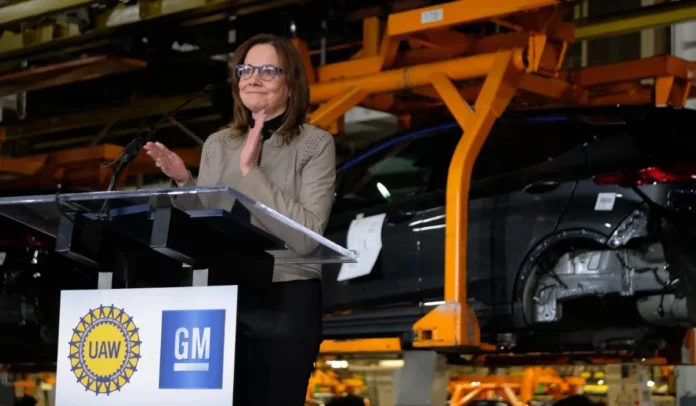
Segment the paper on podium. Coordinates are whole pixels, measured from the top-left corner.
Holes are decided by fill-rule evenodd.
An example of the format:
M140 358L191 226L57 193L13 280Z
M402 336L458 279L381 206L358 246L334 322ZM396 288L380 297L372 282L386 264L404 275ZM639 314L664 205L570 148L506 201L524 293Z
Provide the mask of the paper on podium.
M382 213L377 215L366 217L359 217L352 221L347 236L347 249L358 252L359 260L354 263L343 263L339 272L337 279L339 281L349 280L370 274L376 262L382 247L382 238L381 240L382 229L386 214Z

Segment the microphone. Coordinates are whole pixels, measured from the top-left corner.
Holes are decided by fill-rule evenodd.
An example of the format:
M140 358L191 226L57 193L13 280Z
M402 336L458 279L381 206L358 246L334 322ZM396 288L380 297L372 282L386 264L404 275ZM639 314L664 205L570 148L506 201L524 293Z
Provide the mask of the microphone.
M120 156L110 163L102 165L102 168L108 168L114 166L117 162L119 165L114 171L110 184L107 191L113 191L120 175L128 164L133 162L145 144L153 139L155 132L160 125L174 116L186 106L197 99L205 95L211 96L217 88L217 85L209 84L196 94L191 97L179 106L162 117L155 124L147 126L140 130L134 139L125 146Z
M211 96L219 86L212 84L208 84L200 91L173 110L169 112L152 125L147 126L140 130L134 139L125 146L120 156L111 162L102 165L102 169L112 167L118 163L118 165L114 171L109 185L106 191L112 191L115 187L121 174L126 167L135 160L143 147L154 138L154 134L159 126L174 116L190 103L205 95ZM108 209L108 200L106 200L100 212L100 217L108 217L106 213Z

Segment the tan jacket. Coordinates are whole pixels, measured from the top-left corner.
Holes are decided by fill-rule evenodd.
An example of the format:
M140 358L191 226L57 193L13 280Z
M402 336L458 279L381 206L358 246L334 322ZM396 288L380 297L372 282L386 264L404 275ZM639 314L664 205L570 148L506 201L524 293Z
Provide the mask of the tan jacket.
M324 233L333 204L336 173L335 169L336 161L334 138L331 134L312 125L306 124L302 127L300 135L288 144L283 144L281 138L274 134L264 142L260 165L243 177L239 167L241 151L246 138L232 138L227 129L212 134L204 144L197 181L192 179L184 186L205 186L224 185L232 187L240 192L319 234ZM319 244L299 232L288 228L275 222L257 218L252 214L252 224L276 236L286 242L288 248L301 255L311 254ZM234 197L211 194L195 198L183 197L177 198L176 206L188 210L200 208L231 210L234 203ZM275 265L273 282L320 278L320 265L294 265Z

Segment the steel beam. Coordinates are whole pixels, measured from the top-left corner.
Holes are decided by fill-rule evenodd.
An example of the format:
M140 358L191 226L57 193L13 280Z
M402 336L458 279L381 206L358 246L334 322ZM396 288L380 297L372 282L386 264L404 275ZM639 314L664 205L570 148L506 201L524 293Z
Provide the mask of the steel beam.
M648 78L653 78L667 76L673 76L685 80L692 80L693 76L694 68L691 63L679 58L669 55L655 57L632 61L622 62L601 66L590 67L572 71L562 72L559 77L577 86L584 88L588 88L619 83L629 83Z
M413 342L414 347L441 348L482 348L478 323L475 315L467 303L467 253L468 209L471 174L476 158L496 120L500 117L516 93L524 74L522 69L515 63L515 51L507 51L497 54L479 95L472 113L464 101L457 101L455 96L449 94L449 86L445 83L435 86L439 91L443 91L442 99L449 99L448 106L457 109L451 113L463 123L464 136L460 140L451 160L448 173L446 193L445 274L445 303L438 306L417 322L413 328L417 338Z
M497 53L490 53L440 62L405 68L395 69L365 76L321 83L311 85L310 98L310 103L315 104L328 101L338 96L342 95L350 89L361 89L369 94L389 92L430 85L432 74L444 74L452 80L462 80L483 77L487 75L493 67ZM524 60L524 51L519 49L512 52L512 62L517 69L522 70L526 68Z
M649 28L666 27L675 24L696 19L696 0L683 0L678 2L668 2L635 10L601 18L577 22L576 26L575 35L578 41L611 36L640 31Z
M0 75L0 97L17 93L33 91L84 81L145 68L147 64L143 61L127 58L116 58L104 56L94 56L68 62L39 67L33 67L28 69Z
M94 135L65 138L59 138L52 140L39 142L31 144L32 150L39 152L43 149L56 148L66 148L80 144L99 145L101 141L94 143L95 137ZM119 137L136 135L142 128L134 126L117 129L109 129L107 136L111 139ZM222 120L220 116L216 114L212 114L185 120L187 125L205 123L209 123ZM168 128L175 127L171 122L165 122L158 127L159 131Z
M378 338L376 339L366 339L344 340L340 341L336 340L324 340L321 345L320 349L320 353L324 355L329 354L354 354L358 353L367 354L376 354L397 353L402 351L399 338Z
M30 159L17 159L0 157L0 174L14 174L28 176L34 175L36 173L45 166L45 159L42 157Z
M86 111L80 113L38 120L18 125L6 126L6 140L13 140L42 134L55 133L80 128L102 126L111 121L127 121L167 113L180 105L190 97L187 96L166 98L151 98L133 102L127 106L100 110ZM209 98L199 98L187 105L184 110L209 107L213 105Z
M11 24L19 23L25 20L41 17L52 14L58 13L72 9L83 7L99 2L101 0L25 0L0 7L0 26Z
M108 45L114 37L123 36L123 30L129 28L136 30L150 24L157 24L163 22L180 21L183 25L188 26L226 19L233 14L238 16L251 14L300 3L306 0L279 0L267 2L256 0L183 0L173 1L169 0L159 5L154 4L141 8L137 5L126 9L110 10L105 10L104 16L97 21L97 28L67 36L49 38L45 41L37 42L27 46L19 47L13 51L4 53L0 59L13 62L34 59L39 56L44 58L48 55L61 56L67 52L80 52L90 49ZM16 17L11 20L16 23L22 19L29 19L54 12L51 8L39 8L37 13L25 8L23 13L16 13ZM89 4L96 0L28 0L17 5L36 3L35 7L55 3L82 3ZM126 23L107 25L109 12L128 13L136 12L134 19L125 18ZM0 16L4 11L9 6L0 9ZM21 37L17 41L25 41ZM16 36L22 37L21 33Z
M445 28L466 23L470 23L503 17L512 14L560 4L563 0L504 0L486 1L484 7L484 2L480 0L459 0L423 8L389 15L388 24L388 36L395 36L403 35L425 30L426 29Z
M102 170L98 164L116 159L123 152L123 147L109 144L85 147L59 151L48 154L42 154L16 158L0 157L0 174L7 173L28 176L51 176L57 179L86 182L94 180L104 173L109 174L110 170ZM142 151L128 169L128 174L133 175L147 173L155 173L159 171L146 153ZM172 149L182 158L187 167L195 167L199 165L201 151L200 147Z

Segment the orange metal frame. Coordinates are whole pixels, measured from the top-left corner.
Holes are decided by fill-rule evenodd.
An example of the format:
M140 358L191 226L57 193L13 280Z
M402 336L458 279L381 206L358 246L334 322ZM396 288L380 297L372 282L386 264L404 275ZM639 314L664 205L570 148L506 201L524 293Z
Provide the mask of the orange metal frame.
M345 353L358 354L382 354L400 352L401 350L400 340L397 338L377 338L375 339L367 339L345 340L341 341L335 340L324 340L321 345L320 349L320 353L325 355L330 354L341 354Z
M530 403L538 386L543 385L555 400L559 400L565 396L576 394L585 383L585 379L576 377L561 377L556 370L550 368L530 367L524 369L522 375L518 376L458 376L450 381L449 390L452 394L449 405L465 405L474 399L489 396L494 393L500 393L511 405L525 405Z
M322 362L318 361L313 372L310 377L305 400L307 404L315 404L319 402L313 401L315 389L319 388L323 394L330 394L334 397L340 397L347 393L354 393L361 390L365 387L365 381L358 376L346 377L339 377L332 369L326 369ZM370 405L369 399L365 398L363 400L366 406Z
M431 88L449 109L466 134L456 149L450 165L447 192L445 257L445 303L437 307L414 325L416 347L465 347L479 350L481 346L478 324L474 314L467 306L466 278L466 247L470 174L479 151L495 121L505 110L516 93L525 74L539 74L540 82L555 75L560 68L568 43L572 40L573 26L561 21L566 2L559 0L500 0L482 7L482 0L462 0L390 15L381 31L381 22L373 18L365 21L363 47L358 56L351 60L312 70L310 99L313 104L324 103L310 114L310 123L327 128L349 109L365 100L367 96L414 89ZM453 26L491 20L506 21L520 32L480 40L448 29ZM473 108L460 93L454 81L485 78ZM413 49L397 59L398 46L406 40ZM417 65L407 65L414 60L421 62ZM526 13L522 18L516 13Z
M542 353L538 352L522 354L509 353L482 352L474 354L467 354L460 364L464 365L492 367L496 366L503 367L533 365L567 365L579 362L592 365L603 365L623 363L637 363L645 365L666 365L682 363L683 354L663 354L657 352L646 358L642 355L638 356L630 351L590 352ZM321 357L330 358L334 356L348 354L352 357L370 359L389 354L393 355L403 352L399 340L395 338L384 338L380 339L324 340L320 349ZM683 345L689 349L689 361L685 364L696 364L696 352L694 352L694 332L686 334ZM486 348L483 344L482 350Z
M405 93L419 95L446 106L465 132L450 163L447 188L445 254L445 303L434 309L414 325L415 347L446 348L477 352L489 350L493 347L480 342L480 332L475 315L467 305L466 278L466 249L470 174L479 151L496 120L513 101L522 106L537 104L552 105L569 105L648 104L682 106L692 94L691 79L694 64L669 56L572 71L560 71L568 44L574 40L572 24L561 21L566 9L564 1L544 1L510 0L491 2L479 0L462 0L389 15L386 25L374 18L364 20L363 48L352 60L311 69L311 103L320 105L310 116L310 123L328 128L341 128L336 123L348 109L358 104L387 111L404 109L398 98ZM450 30L452 26L486 20L511 28L513 32L478 38ZM377 342L362 343L329 341L322 347L350 353L358 347L374 348ZM406 41L412 48L397 55L397 46ZM461 81L483 78L483 82L460 86ZM642 81L651 78L655 84L647 87Z
M574 41L574 25L562 20L570 2L565 0L460 0L392 14L384 21L372 17L364 20L362 49L349 60L319 67L311 66L308 48L300 41L295 41L307 65L311 83L310 100L315 108L309 116L309 122L322 127L338 129L344 113L358 104L380 110L401 112L428 106L445 105L465 132L450 163L446 202L445 261L445 303L435 308L414 325L416 347L449 348L475 352L492 349L481 341L477 319L467 304L466 275L466 251L470 173L478 153L494 123L511 103L522 106L532 105L646 103L682 106L692 94L691 79L694 64L668 56L572 71L560 71L568 45ZM87 162L94 168L88 148L43 156L0 161L0 171L26 175L48 174L50 179L71 179L89 184L101 184L106 180L104 170L83 171ZM450 27L486 21L508 28L511 32L486 36L459 33ZM327 342L324 347L335 351L360 347L355 342ZM156 170L150 162L130 167L130 174ZM113 146L104 146L98 161L113 155ZM187 151L192 155L189 164L197 164L199 151ZM382 342L371 342L374 348L394 348ZM653 79L653 87L642 84L641 79ZM72 160L64 161L61 154L68 154ZM408 45L408 50L402 51L400 45Z
M13 183L18 183L25 187L30 183L35 187L45 187L54 189L57 183L63 182L81 185L98 186L108 182L111 176L111 170L100 168L100 164L112 161L120 155L123 149L121 146L106 144L95 146L71 149L47 154L34 155L16 159L12 158L0 157L0 173L12 174L23 176L14 181L8 181L0 182L0 187L14 187ZM143 151L126 171L141 174L156 173L159 169L152 165L151 160ZM186 164L191 166L198 165L202 148L183 148L175 150L182 158Z

